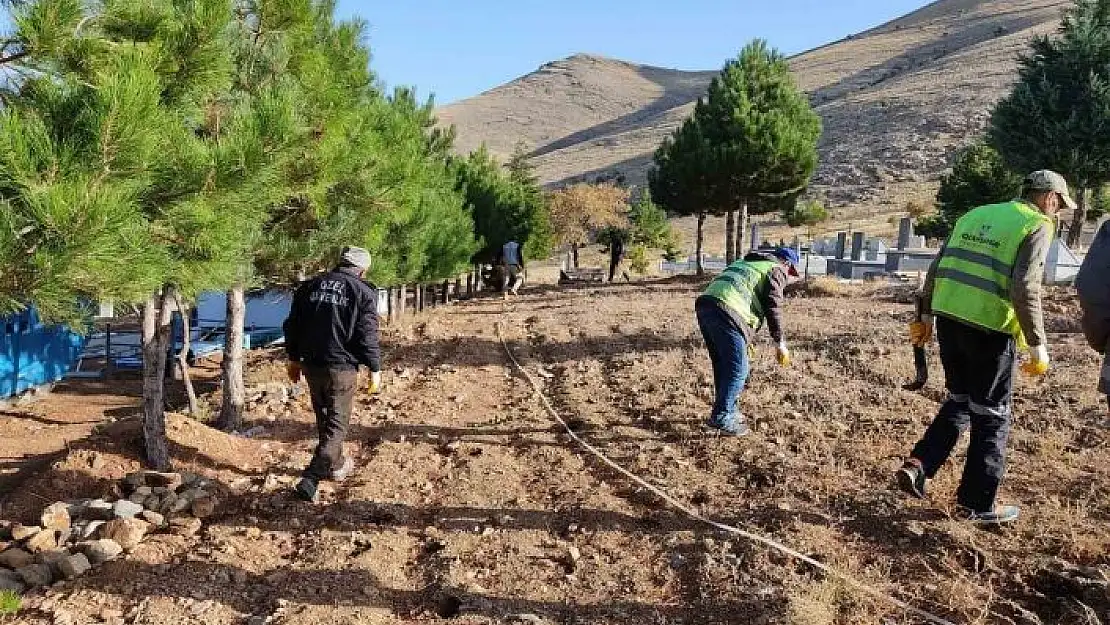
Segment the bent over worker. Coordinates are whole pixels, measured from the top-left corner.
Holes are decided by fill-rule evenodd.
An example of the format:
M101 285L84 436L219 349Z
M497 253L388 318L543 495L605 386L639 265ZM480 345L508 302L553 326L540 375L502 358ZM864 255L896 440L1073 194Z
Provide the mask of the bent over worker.
M370 254L363 248L347 247L343 251L338 265L332 270L301 285L295 293L289 316L284 323L285 344L288 357L287 371L291 381L297 383L303 375L307 380L318 429L319 441L310 463L295 486L295 494L306 500L315 502L319 483L324 480L343 481L353 469L353 460L343 454L343 444L349 425L360 364L370 369L369 393L376 393L381 386L381 375L376 290L362 279L371 264Z
M979 524L996 524L1016 520L1020 509L1014 505L996 506L996 498L1005 470L1007 444L1011 426L1013 381L1017 349L1028 349L1029 361L1021 368L1032 377L1046 374L1049 364L1041 301L1041 288L1045 263L1055 228L1053 219L1063 205L1075 208L1063 176L1043 169L1025 177L1020 200L976 208L961 217L929 271L921 297L923 320L911 324L911 341L920 347L931 339L934 316L949 397L896 476L901 489L921 499L926 496L926 484L947 461L963 431L971 428L970 442L957 497L961 517Z
M695 303L695 312L712 364L716 398L707 426L734 436L745 436L749 431L746 419L737 407L738 399L744 388L750 371L749 347L755 334L766 321L771 337L776 343L779 363L784 366L789 365L790 357L783 334L782 315L783 291L789 280L788 275L797 277L798 254L793 248L780 247L768 252L754 252L727 267L706 289Z

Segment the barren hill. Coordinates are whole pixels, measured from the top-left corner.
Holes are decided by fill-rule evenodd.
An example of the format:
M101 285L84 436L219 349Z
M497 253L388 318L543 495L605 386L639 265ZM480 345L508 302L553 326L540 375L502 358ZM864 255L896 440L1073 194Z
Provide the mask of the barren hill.
M797 78L823 117L822 164L814 182L817 190L826 192L834 205L874 206L893 205L929 186L946 167L955 149L982 130L992 104L1003 95L1014 78L1017 57L1034 35L1054 31L1067 0L941 0L890 23L793 57L792 62ZM715 71L689 72L638 65L591 55L575 55L470 99L445 106L438 112L443 123L457 125L460 150L470 150L485 142L493 152L506 157L520 141L531 150L542 181L552 185L579 180L622 175L631 183L643 182L655 146L690 113L694 100L704 92Z

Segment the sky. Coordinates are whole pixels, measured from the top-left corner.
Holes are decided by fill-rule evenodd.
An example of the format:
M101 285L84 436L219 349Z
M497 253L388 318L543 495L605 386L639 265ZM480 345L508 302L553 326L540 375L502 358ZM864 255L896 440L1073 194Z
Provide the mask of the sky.
M638 63L685 70L718 69L752 38L761 37L786 54L794 54L871 28L928 4L927 0L646 0L338 0L342 18L358 16L368 24L373 71L389 86L415 86L421 98L433 94L440 105L475 95L537 69L542 64L578 53L592 53Z

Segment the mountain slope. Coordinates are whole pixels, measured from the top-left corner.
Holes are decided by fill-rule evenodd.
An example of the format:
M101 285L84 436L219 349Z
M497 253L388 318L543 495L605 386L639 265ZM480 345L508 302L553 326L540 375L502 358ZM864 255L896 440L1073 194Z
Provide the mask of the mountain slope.
M799 85L809 93L826 126L821 145L822 162L814 183L836 205L891 205L930 187L949 162L955 149L983 130L992 105L1012 85L1017 58L1034 35L1053 32L1068 0L940 0L890 23L791 58ZM520 141L531 151L541 179L549 185L621 175L631 183L642 183L656 145L685 118L716 72L686 72L639 65L588 55L579 55L545 65L533 73L475 97L443 107L439 112L442 123L458 126L460 150L467 151L485 142L496 155L507 156Z

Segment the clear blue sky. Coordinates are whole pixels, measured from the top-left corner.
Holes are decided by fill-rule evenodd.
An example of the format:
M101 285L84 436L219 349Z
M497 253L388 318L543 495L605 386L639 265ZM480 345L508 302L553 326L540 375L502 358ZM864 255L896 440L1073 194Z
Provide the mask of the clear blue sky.
M928 0L636 0L338 0L343 17L358 15L368 23L373 70L390 86L415 85L423 98L434 92L438 105L471 96L537 69L541 64L580 52L593 53L639 63L690 70L717 69L750 39L761 36L786 54L797 53L880 24L928 4Z

